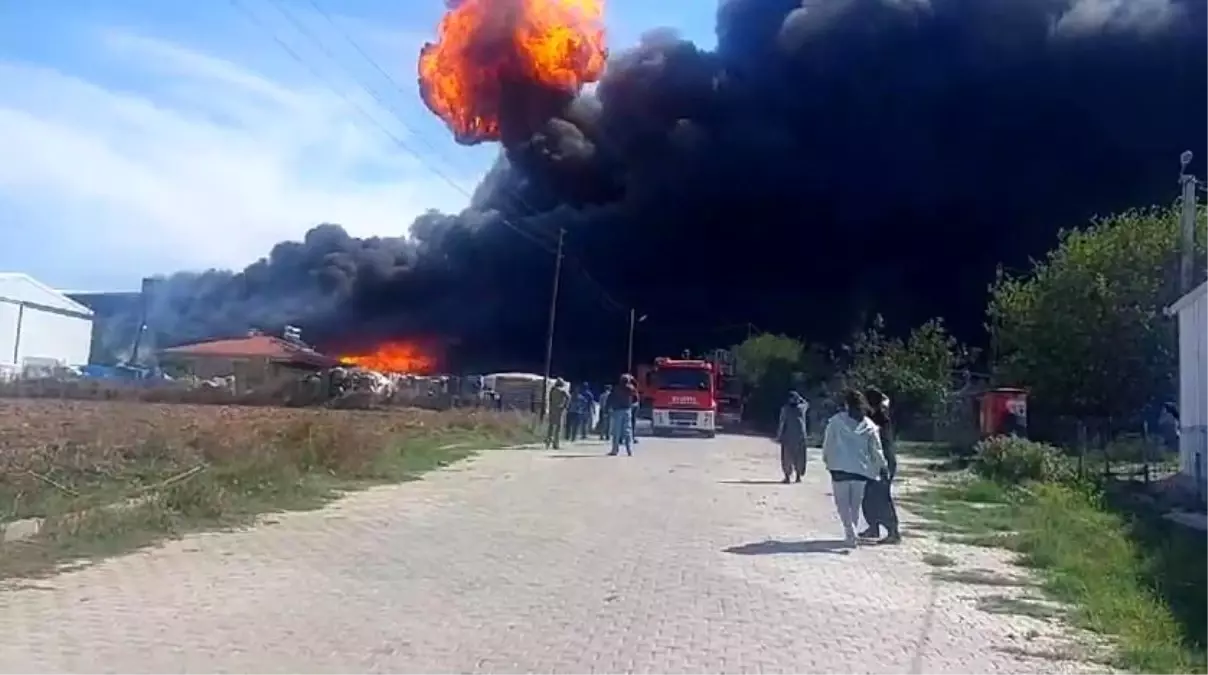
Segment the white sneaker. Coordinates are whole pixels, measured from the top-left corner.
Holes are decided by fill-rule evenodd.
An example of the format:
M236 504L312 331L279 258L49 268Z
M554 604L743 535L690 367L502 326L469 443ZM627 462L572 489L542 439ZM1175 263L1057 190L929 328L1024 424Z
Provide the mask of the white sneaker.
M858 538L855 532L850 530L845 533L845 543L848 548L856 548L858 545Z

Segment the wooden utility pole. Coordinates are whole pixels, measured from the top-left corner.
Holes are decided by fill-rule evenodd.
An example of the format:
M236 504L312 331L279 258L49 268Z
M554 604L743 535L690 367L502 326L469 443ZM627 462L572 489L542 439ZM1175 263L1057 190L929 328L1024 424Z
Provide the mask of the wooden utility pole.
M636 310L631 308L629 314L629 324L627 348L626 373L633 374L633 362L634 338L636 319Z
M549 382L551 375L554 340L556 321L556 313L560 282L560 276L562 264L565 229L559 228L557 247L552 285L551 299L549 308L545 358L541 397L540 419L546 418L549 399Z
M648 315L643 314L639 317L636 313L636 309L631 308L629 314L629 326L627 348L627 361L626 372L630 374L634 373L634 341L636 324L645 321Z
M1194 266L1196 211L1196 193L1197 181L1194 175L1188 174L1186 170L1193 158L1192 151L1184 151L1180 158L1181 209L1180 220L1181 241L1180 246L1180 281L1179 294L1184 295L1192 290L1194 285Z

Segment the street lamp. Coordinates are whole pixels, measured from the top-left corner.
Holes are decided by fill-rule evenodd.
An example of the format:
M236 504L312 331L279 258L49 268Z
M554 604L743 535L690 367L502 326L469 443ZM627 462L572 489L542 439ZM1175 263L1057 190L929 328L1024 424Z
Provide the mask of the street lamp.
M648 315L644 314L639 317L636 313L635 309L631 308L629 315L628 348L627 349L627 368L626 372L632 374L634 367L634 359L633 355L634 347L634 339L635 327L637 323L643 322L647 319Z

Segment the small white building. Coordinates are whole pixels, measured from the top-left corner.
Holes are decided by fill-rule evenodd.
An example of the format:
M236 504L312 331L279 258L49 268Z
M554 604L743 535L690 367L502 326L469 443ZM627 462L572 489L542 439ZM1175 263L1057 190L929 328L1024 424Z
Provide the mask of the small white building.
M1204 282L1178 300L1166 310L1166 314L1177 316L1179 341L1179 364L1180 470L1186 476L1199 479L1202 487L1208 484L1208 428L1205 423L1208 416L1208 282Z
M83 366L89 362L92 338L93 312L85 306L27 275L20 273L0 273L0 375L21 373L27 365Z

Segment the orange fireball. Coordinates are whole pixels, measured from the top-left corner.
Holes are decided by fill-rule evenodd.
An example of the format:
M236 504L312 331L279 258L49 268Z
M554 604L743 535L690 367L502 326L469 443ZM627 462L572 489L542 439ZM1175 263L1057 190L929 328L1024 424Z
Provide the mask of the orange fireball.
M604 69L606 54L602 21L604 0L464 0L447 11L438 28L438 40L422 47L418 64L421 95L427 106L451 128L457 141L466 145L501 139L501 118L506 107L527 107L505 99L529 96L522 91L531 88L564 93L568 100L584 84L598 80Z
M343 365L354 366L385 373L422 375L434 372L437 360L424 352L417 344L403 341L391 341L380 345L372 351L366 353L340 356L339 360Z

